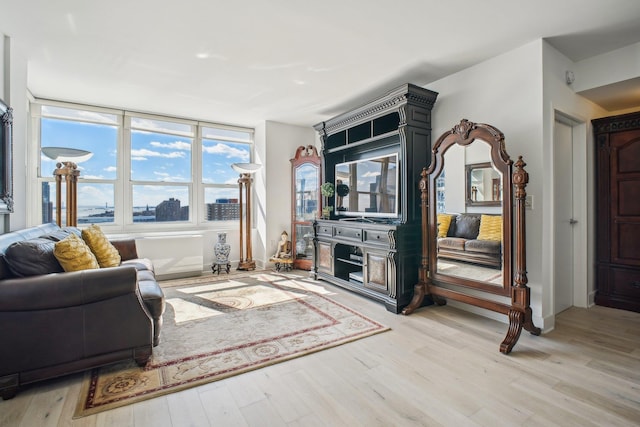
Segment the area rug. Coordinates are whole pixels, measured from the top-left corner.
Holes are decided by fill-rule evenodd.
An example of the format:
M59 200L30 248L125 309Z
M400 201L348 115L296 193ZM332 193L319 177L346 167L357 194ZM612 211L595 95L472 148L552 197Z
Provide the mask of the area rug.
M93 414L225 378L360 339L390 329L335 301L323 294L323 285L301 276L268 272L259 272L229 278L225 280L205 280L197 278L185 284L163 287L167 303L160 344L154 348L152 357L145 367L138 367L133 361L116 364L88 371L83 383L75 414L76 418Z
M448 259L446 260L438 259L438 269L439 273L455 276L463 277L481 281L488 282L501 286L503 281L501 269L492 268L474 264L454 261Z

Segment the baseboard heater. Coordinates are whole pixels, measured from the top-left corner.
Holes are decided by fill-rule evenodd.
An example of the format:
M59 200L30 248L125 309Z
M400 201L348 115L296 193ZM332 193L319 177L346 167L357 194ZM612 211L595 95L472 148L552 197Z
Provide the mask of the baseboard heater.
M136 244L139 256L151 259L154 265L156 276L161 279L192 276L201 274L203 270L203 235L173 235L171 236L158 236L142 237L136 238Z

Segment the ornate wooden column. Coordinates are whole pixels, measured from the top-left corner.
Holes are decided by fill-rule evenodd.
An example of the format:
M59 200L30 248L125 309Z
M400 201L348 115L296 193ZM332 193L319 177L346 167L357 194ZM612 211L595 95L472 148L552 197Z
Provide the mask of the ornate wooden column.
M61 209L62 211L61 194L62 179L64 177L66 189L66 226L77 226L77 183L80 172L77 168L77 164L69 161L66 161L57 163L57 167L54 172L56 183L56 221L59 226L62 226Z
M238 180L239 188L239 195L240 231L240 260L237 269L240 270L253 270L256 268L256 264L252 257L251 226L251 185L252 179L250 173L241 173ZM243 228L243 199L246 200L246 209L244 221L245 225ZM243 238L246 243L246 245L243 245ZM246 249L246 257L245 253L244 249Z

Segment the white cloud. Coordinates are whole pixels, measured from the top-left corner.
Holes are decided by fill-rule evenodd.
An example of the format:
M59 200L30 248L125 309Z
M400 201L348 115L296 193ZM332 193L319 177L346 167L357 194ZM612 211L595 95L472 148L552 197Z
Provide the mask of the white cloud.
M220 154L224 155L228 158L237 158L245 161L249 161L249 154L246 150L242 150L220 143L215 144L217 145L209 146L203 146L203 152L210 154Z
M114 166L110 166L103 169L103 170L107 172L113 172L117 171L117 168Z
M155 141L150 142L150 146L161 148L169 148L181 150L190 151L191 149L191 144L187 142L181 141L177 141L169 143L163 143Z
M160 181L169 182L182 182L186 181L185 178L179 175L172 176L171 174L165 172L161 172L155 171L152 173L157 176L162 180Z
M113 186L101 186L99 187L85 184L78 187L78 191L79 195L78 199L81 200L83 205L98 205L102 206L105 202L112 206L114 198L113 191Z
M131 150L131 154L132 158L141 157L145 158L150 157L175 158L184 158L186 153L181 152L159 153L161 152L144 149L138 149L136 150ZM140 158L136 160L141 160Z

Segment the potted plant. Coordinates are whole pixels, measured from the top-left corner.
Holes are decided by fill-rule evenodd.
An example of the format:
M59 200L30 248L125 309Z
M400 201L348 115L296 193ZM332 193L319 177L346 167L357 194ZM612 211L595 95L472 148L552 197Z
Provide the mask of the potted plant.
M325 219L329 219L332 211L333 207L328 205L328 198L334 195L334 187L333 183L329 182L324 182L321 186L320 190L323 197L322 218Z

